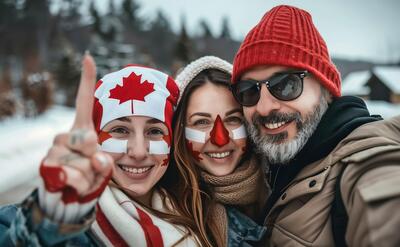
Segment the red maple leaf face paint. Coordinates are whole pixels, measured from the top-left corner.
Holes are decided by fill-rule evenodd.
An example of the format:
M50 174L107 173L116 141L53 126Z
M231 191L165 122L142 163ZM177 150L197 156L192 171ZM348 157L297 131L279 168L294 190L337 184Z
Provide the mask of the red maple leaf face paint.
M211 130L210 135L210 140L212 144L219 146L217 147L222 147L229 143L230 139L229 134L229 132L225 127L219 115L217 115L217 117L214 123L213 129Z
M193 147L193 143L188 141L187 142L186 141L187 147L191 153L193 158L197 161L199 162L199 161L203 159L200 156L200 152L194 150Z
M171 145L171 136L169 135L165 135L164 134L163 139L167 144L169 148Z
M108 139L112 138L112 137L108 132L100 131L100 133L98 135L98 142L100 145L104 144L102 143Z
M163 161L161 165L162 166L167 166L169 164L170 156L168 155L169 156L165 159Z
M98 136L98 141L100 148L100 150L111 153L126 153L127 151L127 140L122 140L114 138L109 133L101 130Z
M168 146L168 152L170 151L171 143L171 136L169 135L164 135L163 139ZM160 165L163 166L167 166L169 164L170 158L170 154L168 154L167 158L164 159L162 164Z

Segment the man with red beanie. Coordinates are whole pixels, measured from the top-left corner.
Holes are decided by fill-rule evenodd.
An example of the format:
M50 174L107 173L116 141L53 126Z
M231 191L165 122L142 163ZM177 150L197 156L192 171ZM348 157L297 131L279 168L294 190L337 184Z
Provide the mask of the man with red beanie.
M266 13L258 24L249 32L234 58L232 81L232 90L236 99L243 107L249 134L260 154L266 157L266 178L272 190L260 220L267 228L266 241L273 246L400 246L400 214L396 212L400 206L400 116L385 121L379 116L371 115L361 99L350 96L341 96L341 76L330 58L326 44L313 23L310 13L295 7L283 5L275 7Z

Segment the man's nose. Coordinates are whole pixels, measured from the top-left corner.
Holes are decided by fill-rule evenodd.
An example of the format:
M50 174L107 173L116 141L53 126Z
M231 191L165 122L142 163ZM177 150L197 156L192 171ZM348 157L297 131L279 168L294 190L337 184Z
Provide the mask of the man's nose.
M261 116L266 116L270 114L273 111L279 110L281 108L281 104L279 100L274 97L269 91L266 85L264 83L261 87L260 96L260 98L256 105L256 112Z
M127 154L132 158L138 161L146 159L146 158L148 154L148 146L144 137L145 136L139 135L133 135L129 137L128 141Z

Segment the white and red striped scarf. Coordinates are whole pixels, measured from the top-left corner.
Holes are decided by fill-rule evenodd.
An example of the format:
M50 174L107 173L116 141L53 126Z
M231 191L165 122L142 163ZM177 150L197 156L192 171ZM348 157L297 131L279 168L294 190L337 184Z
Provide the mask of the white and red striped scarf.
M107 186L100 198L97 207L96 221L92 224L91 229L99 240L107 246L125 246L148 247L163 247L172 246L179 242L178 246L198 246L194 236L188 235L188 231L182 227L172 224L149 213L142 207L133 201L119 189L113 187ZM152 200L152 207L157 210L162 212L166 212L160 193L154 192Z

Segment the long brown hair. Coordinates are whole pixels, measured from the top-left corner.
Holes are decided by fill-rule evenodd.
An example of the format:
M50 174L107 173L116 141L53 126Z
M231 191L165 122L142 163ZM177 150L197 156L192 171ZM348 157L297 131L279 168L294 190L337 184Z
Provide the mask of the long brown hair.
M174 137L174 162L177 168L183 176L184 180L184 185L178 189L178 193L181 197L179 202L186 212L192 215L199 232L199 236L200 240L204 246L222 246L224 236L217 230L216 222L210 217L210 212L215 203L211 198L211 194L207 187L200 181L200 171L186 144L185 134L184 130L188 104L190 97L195 90L208 82L218 86L227 87L229 90L230 76L228 73L215 69L207 69L202 71L190 82L182 93L182 96L173 119Z

